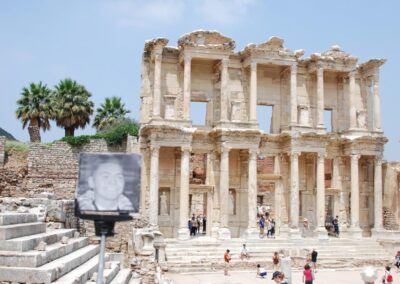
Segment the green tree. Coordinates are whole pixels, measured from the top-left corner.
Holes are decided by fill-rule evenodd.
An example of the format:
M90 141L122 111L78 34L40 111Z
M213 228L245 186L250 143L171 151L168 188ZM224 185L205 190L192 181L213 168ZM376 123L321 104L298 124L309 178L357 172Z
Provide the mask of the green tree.
M88 99L92 96L85 88L85 87L79 84L74 80L68 78L60 81L55 87L54 96L54 101L56 109L56 120L57 126L63 127L65 130L65 136L74 136L75 129L79 128L83 128L90 123L90 117L93 112L94 103Z
M104 104L103 102L100 107L96 109L96 115L94 119L93 127L94 127L99 131L103 130L106 126L112 125L116 122L124 119L126 114L131 112L125 108L125 104L121 102L121 98L114 96L110 98L105 98Z
M31 142L41 142L40 129L43 129L43 131L50 129L50 119L54 118L54 111L51 90L45 85L40 82L38 84L30 83L29 87L24 87L22 91L21 97L17 101L17 105L16 114L17 118L21 120L24 128L29 124L28 129L29 134Z

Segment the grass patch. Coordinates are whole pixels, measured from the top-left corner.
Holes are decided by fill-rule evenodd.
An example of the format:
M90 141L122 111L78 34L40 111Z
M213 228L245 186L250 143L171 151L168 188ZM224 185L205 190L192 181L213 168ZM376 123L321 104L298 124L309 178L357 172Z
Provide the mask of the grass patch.
M18 141L6 140L5 145L5 152L8 153L12 151L19 152L27 152L29 149L29 145L26 143Z
M90 142L91 139L104 139L108 145L119 145L126 139L127 135L135 136L137 137L139 129L138 125L135 121L131 120L125 120L111 126L100 132L93 135L68 136L66 136L59 140L66 142L72 146L81 146L85 144Z

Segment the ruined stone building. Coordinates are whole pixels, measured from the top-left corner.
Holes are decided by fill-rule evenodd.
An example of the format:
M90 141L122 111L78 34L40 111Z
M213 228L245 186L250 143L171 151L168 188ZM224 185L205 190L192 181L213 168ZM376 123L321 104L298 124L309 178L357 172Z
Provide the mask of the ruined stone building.
M283 39L274 36L261 44L249 44L241 52L235 52L235 41L217 32L197 31L181 36L176 47L167 46L168 40L162 37L145 42L141 71L140 145L143 159L141 208L152 224L157 224L166 237L189 238L188 223L190 216L202 214L207 217L207 236L223 239L237 237L258 238L257 213L267 210L277 223L277 235L299 238L306 217L316 236L323 237L327 235L325 226L338 214L343 233L355 238L383 233L382 155L386 139L381 128L379 81L379 68L386 60L372 59L362 63L336 46L322 53L313 53L310 57L302 58L304 51L285 49ZM203 123L199 126L193 123L195 108L204 109ZM259 130L266 120L270 129Z

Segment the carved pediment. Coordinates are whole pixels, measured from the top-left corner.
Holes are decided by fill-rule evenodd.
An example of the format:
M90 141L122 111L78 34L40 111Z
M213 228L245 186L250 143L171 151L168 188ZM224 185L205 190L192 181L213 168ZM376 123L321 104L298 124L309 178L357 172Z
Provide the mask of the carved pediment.
M157 38L153 39L145 41L144 51L150 53L157 47L160 47L161 49L164 47L168 44L169 40L165 38Z
M246 46L244 50L240 52L244 57L251 55L255 55L272 58L286 58L295 59L299 58L304 54L304 50L299 50L293 51L283 47L284 39L276 36L271 36L266 42L259 44L250 44Z
M232 39L223 35L216 31L197 30L190 33L184 35L180 37L178 41L178 46L183 49L185 46L200 47L222 50L233 50L235 47L235 41Z
M322 53L315 53L311 54L311 60L314 61L318 61L333 62L345 64L356 64L358 59L357 58L357 57L351 55L345 52L337 45L333 45L330 49Z

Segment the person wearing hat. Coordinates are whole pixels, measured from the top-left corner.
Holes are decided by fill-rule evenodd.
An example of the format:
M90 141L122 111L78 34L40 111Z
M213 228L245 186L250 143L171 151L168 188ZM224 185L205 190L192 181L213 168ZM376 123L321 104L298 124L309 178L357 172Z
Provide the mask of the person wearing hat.
M282 272L276 271L272 274L272 280L274 280L274 283L287 284L287 283L284 279L284 274Z

